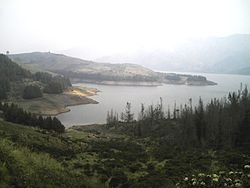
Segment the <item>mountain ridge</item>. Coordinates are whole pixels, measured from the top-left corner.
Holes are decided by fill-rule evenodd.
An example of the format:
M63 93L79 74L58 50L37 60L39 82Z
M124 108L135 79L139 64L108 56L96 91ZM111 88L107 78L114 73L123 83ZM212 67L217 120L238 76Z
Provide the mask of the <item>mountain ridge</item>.
M130 54L118 54L111 56L107 56L102 58L98 58L97 61L101 61L120 62L120 63L127 62L134 62L152 69L160 70L181 72L214 73L239 74L250 74L249 65L250 61L250 34L236 34L225 37L214 37L203 39L197 39L188 41L184 43L172 51L157 50L151 51L141 51ZM249 71L241 71L247 67Z
M49 71L54 73L63 75L72 79L77 79L77 81L95 83L101 84L120 85L118 84L125 85L142 85L144 86L146 82L147 86L151 85L154 86L162 84L160 83L175 84L198 85L212 85L216 84L210 81L209 81L204 77L200 76L184 75L178 74L162 73L156 72L152 70L141 65L133 64L129 63L123 64L99 63L92 61L88 61L75 58L60 54L55 54L48 52L35 52L33 53L18 54L8 55L12 60L22 65L26 65L32 69L36 69L44 71Z

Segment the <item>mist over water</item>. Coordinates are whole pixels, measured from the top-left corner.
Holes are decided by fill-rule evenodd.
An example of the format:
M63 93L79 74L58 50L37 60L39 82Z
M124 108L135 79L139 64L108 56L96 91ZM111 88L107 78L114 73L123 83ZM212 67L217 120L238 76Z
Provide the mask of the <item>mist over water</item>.
M148 105L154 104L155 105L160 102L160 98L162 98L165 112L166 110L174 108L174 104L175 102L178 108L181 105L188 104L191 97L193 105L196 105L200 97L202 98L205 103L209 101L213 98L221 98L227 96L228 92L240 90L240 84L246 85L250 85L250 76L218 74L199 74L205 76L210 80L214 81L219 84L215 86L197 86L175 85L165 85L154 87L114 86L87 84L79 83L78 86L83 85L89 87L96 88L101 91L95 96L90 97L100 103L96 104L81 105L69 107L71 111L70 112L61 114L57 116L63 124L67 127L74 125L82 125L100 123L105 123L106 119L107 111L113 110L119 113L119 114L125 110L126 103L130 102L132 106L132 110L136 119L141 108L141 104L145 104L146 109Z

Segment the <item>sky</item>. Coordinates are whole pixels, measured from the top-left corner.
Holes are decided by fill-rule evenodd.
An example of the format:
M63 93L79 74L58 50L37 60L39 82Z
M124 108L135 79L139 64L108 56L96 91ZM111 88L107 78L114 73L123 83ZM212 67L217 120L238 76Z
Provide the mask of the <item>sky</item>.
M101 56L117 53L124 53L136 50L143 49L151 50L156 49L170 49L177 45L183 41L192 38L200 38L216 36L226 36L238 33L250 34L250 0L0 0L0 52L4 54L7 50L11 53L18 53L36 51L43 51L60 52L77 49L80 52Z

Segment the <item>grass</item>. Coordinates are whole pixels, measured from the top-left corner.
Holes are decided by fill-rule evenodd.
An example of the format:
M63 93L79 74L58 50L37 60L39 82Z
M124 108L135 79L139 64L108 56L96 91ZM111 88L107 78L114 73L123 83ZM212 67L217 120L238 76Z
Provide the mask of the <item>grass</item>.
M6 187L12 186L17 187L67 187L71 186L75 187L79 187L83 186L83 182L77 182L84 177L80 178L78 174L74 171L69 171L63 166L61 162L56 160L47 153L43 152L36 152L27 147L14 142L6 138L0 139L0 172L1 186Z
M197 179L199 173L210 174L219 174L222 170L228 175L230 171L237 172L242 171L241 185L249 185L248 172L242 168L250 163L250 157L249 152L236 150L221 151L201 149L185 150L175 147L171 147L164 144L156 138L137 138L133 136L107 129L103 126L98 125L79 127L74 127L67 129L65 133L59 134L48 132L35 128L10 123L0 120L0 187L20 186L23 187L108 187L132 187L172 187L178 185L189 186L193 174ZM184 181L184 177L188 177L190 181Z

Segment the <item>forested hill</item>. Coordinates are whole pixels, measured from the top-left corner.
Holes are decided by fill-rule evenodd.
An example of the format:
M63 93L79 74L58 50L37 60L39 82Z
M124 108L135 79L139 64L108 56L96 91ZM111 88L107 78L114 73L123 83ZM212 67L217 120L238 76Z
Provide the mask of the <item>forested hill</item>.
M71 86L70 80L60 75L54 76L45 72L38 72L34 74L27 70L23 68L14 62L6 55L0 54L0 99L6 99L8 96L13 97L22 97L27 99L32 98L41 97L43 91L46 93L62 93L65 88Z
M215 83L208 81L205 77L201 76L183 75L180 74L164 73L155 72L150 69L144 67L139 65L133 64L122 64L100 63L89 61L84 60L67 56L62 54L56 54L48 52L32 52L34 53L29 53L9 55L10 58L21 65L26 67L31 70L35 70L48 71L63 75L79 82L88 82L102 84L112 84L116 85L118 84L140 85L144 84L149 85L160 85L161 83L174 84L201 85L214 85Z
M24 69L17 64L15 63L10 59L6 55L0 54L0 76L5 78L11 81L15 81L24 78L31 77L31 73L28 70Z
M77 72L93 74L98 74L118 76L129 76L133 75L152 76L154 75L154 72L151 70L143 67L139 65L131 64L118 64L102 63L98 63L77 58L71 57L61 54L56 54L48 52L34 52L32 53L14 54L9 56L12 60L31 69L37 69L49 71L54 72Z
M17 64L13 62L6 56L2 54L0 54L0 99L2 99L7 97L7 93L10 89L10 82L12 81L16 81L21 80L25 78L31 78L32 74L28 71L24 69Z
M41 116L39 117L36 115L26 111L11 102L13 102L13 98L21 98L28 99L39 98L43 96L43 92L51 93L58 92L62 92L63 87L65 88L70 85L69 81L63 77L53 77L47 73L39 73L33 74L27 70L24 69L17 64L13 62L6 55L0 54L0 112L0 117L7 121L11 122L18 123L28 126L32 126L37 127L44 129L51 130L58 132L64 132L64 127L59 120L55 116L53 119L50 117L44 118ZM9 103L12 103L10 106ZM4 101L4 103L1 102Z

